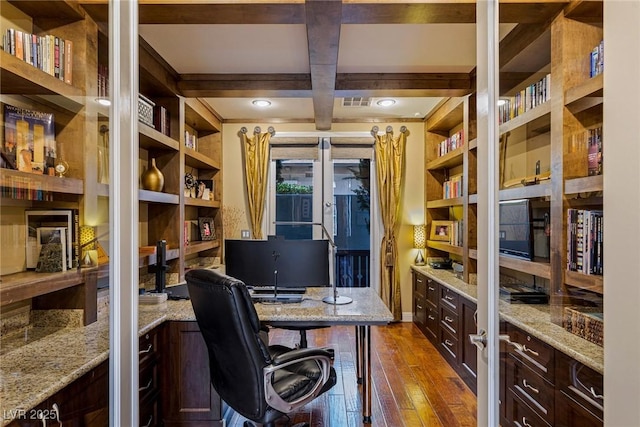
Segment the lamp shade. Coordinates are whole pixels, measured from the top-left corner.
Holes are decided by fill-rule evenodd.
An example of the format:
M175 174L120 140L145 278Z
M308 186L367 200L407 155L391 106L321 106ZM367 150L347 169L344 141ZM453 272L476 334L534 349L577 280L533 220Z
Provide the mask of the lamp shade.
M95 227L91 226L84 225L80 227L80 246L85 250L91 250L95 249L95 245L96 233Z
M420 249L424 249L426 246L426 227L423 223L419 225L414 225L414 247Z

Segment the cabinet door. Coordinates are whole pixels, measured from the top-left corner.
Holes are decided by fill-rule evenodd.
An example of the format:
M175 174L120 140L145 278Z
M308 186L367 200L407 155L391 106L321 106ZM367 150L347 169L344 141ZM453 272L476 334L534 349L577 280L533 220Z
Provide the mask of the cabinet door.
M476 392L477 365L477 348L469 339L469 335L477 333L476 316L476 304L465 299L462 299L460 319L462 323L461 332L460 360L461 364L461 376L466 383L470 387L472 391Z
M169 334L164 346L163 360L164 371L162 383L163 418L165 426L211 426L222 425L221 416L221 400L211 385L210 380L208 354L205 343L196 322L170 322L169 327L164 330Z
M562 391L556 390L555 394L557 411L556 412L555 426L560 427L601 427L604 425L603 420L576 401L568 396Z

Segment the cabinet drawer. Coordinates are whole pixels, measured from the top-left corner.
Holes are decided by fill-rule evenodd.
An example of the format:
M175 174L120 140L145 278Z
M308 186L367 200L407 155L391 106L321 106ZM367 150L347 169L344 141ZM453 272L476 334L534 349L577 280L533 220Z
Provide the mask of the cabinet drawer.
M456 366L458 362L458 342L457 338L444 328L440 326L439 331L439 347L443 355L451 361L452 365Z
M427 294L427 278L421 274L414 272L413 275L413 289L414 297L419 296L425 298Z
M559 351L556 351L556 389L561 391L601 419L603 416L603 407L604 403L603 390L603 376L590 368Z
M150 361L140 366L139 381L139 401L143 401L152 395L158 393L160 389L158 364L154 361Z
M507 346L509 354L513 355L517 359L521 361L552 383L554 383L555 368L554 361L554 355L555 349L551 346L534 337L511 324L507 324L507 332L512 343L517 344Z
M414 295L414 322L421 326L426 325L427 321L427 314L426 299L417 297Z
M459 297L457 293L450 289L444 286L440 286L440 301L453 310L456 314L458 313Z
M510 425L517 427L551 427L551 425L544 420L532 409L514 394L512 390L507 390L506 418Z
M440 306L440 324L455 336L457 337L459 328L459 317L456 313L445 306Z
M556 405L558 409L555 421L555 427L602 427L604 424L602 414L596 415L575 400L568 396L564 391L556 390Z
M140 427L151 427L158 426L162 425L161 421L161 417L159 407L159 399L157 398L144 403L140 407L139 411Z
M157 358L159 353L158 343L159 337L159 328L156 328L144 334L139 338L139 357L140 363L144 363L146 360L153 359Z
M550 424L553 424L554 418L554 387L533 371L511 356L509 356L507 362L507 385L512 391L517 396L534 410L542 418Z
M439 326L438 317L438 313L437 309L427 305L426 318L426 329L428 333L428 338L434 343L438 338L438 332Z
M431 279L427 279L427 283L426 290L427 301L431 303L434 307L438 307L439 295L439 284Z

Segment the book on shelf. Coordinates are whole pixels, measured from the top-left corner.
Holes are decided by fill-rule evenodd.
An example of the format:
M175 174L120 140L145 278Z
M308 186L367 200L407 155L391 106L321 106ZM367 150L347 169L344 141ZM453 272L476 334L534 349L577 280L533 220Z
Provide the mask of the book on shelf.
M594 77L600 74L604 71L604 43L602 39L599 44L592 49L590 56L590 77Z
M65 227L38 227L36 240L37 244L38 260L35 268L37 272L62 272L67 271L67 239L68 229Z
M438 157L444 156L450 152L456 150L464 145L464 134L463 130L460 130L439 143L438 146Z
M597 210L577 209L571 208L567 210L567 270L592 275L603 275L603 210Z
M66 250L67 268L78 268L80 259L79 219L79 213L78 209L53 209L47 210L27 209L25 213L26 239L27 268L36 268L37 258L34 259L34 253L37 254L37 249L32 246L38 244L37 233L37 228L48 227L62 227L66 229L66 240L65 244Z
M589 129L586 132L588 136L588 175L590 176L602 174L602 126L597 128Z
M5 103L4 108L4 142L2 146L3 155L7 160L8 166L23 172L53 175L56 156L55 123L53 114L39 111L15 107Z
M463 196L463 174L457 174L452 176L448 180L443 183L443 199L447 199L461 197Z

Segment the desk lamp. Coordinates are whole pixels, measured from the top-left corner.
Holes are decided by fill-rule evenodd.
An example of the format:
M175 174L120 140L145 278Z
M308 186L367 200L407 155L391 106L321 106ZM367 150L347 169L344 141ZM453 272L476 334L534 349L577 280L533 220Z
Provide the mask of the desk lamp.
M421 266L425 265L425 261L422 254L422 250L426 248L426 227L423 223L419 225L414 225L413 232L414 230L414 246L418 251L416 258L414 262L416 266Z

